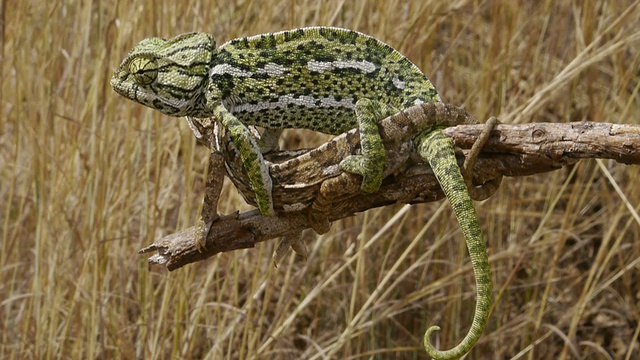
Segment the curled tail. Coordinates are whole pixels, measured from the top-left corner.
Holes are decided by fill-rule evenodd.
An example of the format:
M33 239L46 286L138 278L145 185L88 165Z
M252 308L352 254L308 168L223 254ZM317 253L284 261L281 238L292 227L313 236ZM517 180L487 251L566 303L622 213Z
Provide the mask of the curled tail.
M476 283L476 305L472 324L467 334L461 342L451 349L442 351L435 349L429 340L431 334L441 329L437 326L428 327L424 337L424 346L427 353L434 359L456 359L464 355L475 346L485 327L489 316L492 299L492 287L491 272L481 227L470 196L456 161L453 144L450 138L444 135L438 130L428 130L415 137L419 155L428 162L452 207L466 241L471 260Z

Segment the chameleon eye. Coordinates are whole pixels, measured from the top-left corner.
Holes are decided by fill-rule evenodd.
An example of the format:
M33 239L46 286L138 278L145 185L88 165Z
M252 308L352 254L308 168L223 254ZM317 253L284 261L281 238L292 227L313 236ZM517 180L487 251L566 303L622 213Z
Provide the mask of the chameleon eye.
M148 85L152 83L156 80L158 72L157 63L153 59L145 58L134 58L129 64L129 72L133 77L136 82L140 85Z

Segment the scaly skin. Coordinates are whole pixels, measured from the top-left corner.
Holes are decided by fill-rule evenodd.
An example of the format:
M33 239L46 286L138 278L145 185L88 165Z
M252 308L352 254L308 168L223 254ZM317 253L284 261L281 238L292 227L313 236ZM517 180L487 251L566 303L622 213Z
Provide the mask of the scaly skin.
M192 129L205 129L211 125L207 117L214 117L225 127L238 151L254 192L259 210L265 216L274 214L270 177L262 153L263 149L271 147L278 132L273 129L302 128L333 134L338 134L357 127L361 138L361 155L348 156L340 164L342 170L362 176L361 192L372 193L380 187L386 155L376 124L381 119L413 105L429 102L441 102L438 93L423 73L404 56L389 46L367 35L351 30L327 27L310 27L231 40L217 48L213 36L203 33L184 34L171 39L151 38L143 40L131 50L114 74L110 85L121 95L171 116L188 116ZM452 206L467 236L472 236L468 243L482 243L481 231L463 179L459 176L439 179L452 203L461 201L465 206ZM489 293L479 291L479 305L471 331L455 352L429 352L437 358L448 358L468 351L477 341L487 317L486 304L490 302L490 274L486 262L474 261L474 272L484 285L489 278ZM432 150L448 147L450 151L437 156L427 155L435 167L457 168L452 145L428 137L421 144ZM248 129L249 124L268 129L259 145ZM205 236L216 214L203 214L201 236ZM471 258L481 256L484 248L476 245ZM205 201L217 201L217 195L205 196ZM204 204L203 209L215 209L215 204ZM193 131L198 136L202 136L203 131ZM200 137L206 144L210 139Z
M471 327L464 339L452 349L444 351L436 350L429 340L431 334L441 329L437 326L429 327L424 336L424 346L427 353L434 359L457 359L471 350L480 337L486 325L489 316L492 299L492 287L491 272L481 227L464 179L455 160L455 153L451 139L438 131L428 131L416 136L417 151L420 156L429 163L444 192L452 207L465 239L471 260L476 282L476 307Z
M372 143L380 142L378 133L371 130L381 118L372 118L359 110L367 105L377 101L397 110L425 102L439 102L440 98L432 84L419 69L401 54L389 46L371 37L351 30L325 27L312 27L231 40L216 49L213 37L203 33L185 34L169 40L154 38L142 40L126 57L112 78L112 87L121 95L172 116L188 116L199 118L214 116L230 131L234 144L243 148L240 153L257 196L258 207L263 215L273 215L270 183L260 148L250 136L246 126L254 125L270 129L303 128L336 135L356 127L368 135ZM365 175L361 189L369 194L378 190L385 161L383 148L369 153L364 149L363 154L344 159L343 170Z

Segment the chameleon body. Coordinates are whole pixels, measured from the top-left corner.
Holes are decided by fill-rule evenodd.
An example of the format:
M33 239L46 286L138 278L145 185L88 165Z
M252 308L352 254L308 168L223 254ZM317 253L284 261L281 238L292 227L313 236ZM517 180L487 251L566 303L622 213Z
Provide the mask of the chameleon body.
M216 49L214 37L204 33L185 34L169 40L155 38L145 39L133 48L112 79L112 87L122 95L172 116L190 116L196 118L216 117L230 133L235 145L239 148L255 192L259 209L264 216L273 214L270 183L260 147L255 142L245 126L254 125L269 129L300 128L335 134L357 127L361 129L363 154L345 159L341 165L344 170L364 176L362 190L368 194L379 189L385 158L375 123L400 109L425 102L439 102L440 98L434 87L421 71L404 56L389 46L371 37L351 30L323 27L312 27L230 40ZM386 112L374 119L371 108L372 101L384 104Z
M362 176L361 192L370 193L377 191L381 184L386 155L377 126L378 121L405 108L427 102L441 102L440 97L430 81L414 64L393 48L370 36L351 30L328 27L311 27L234 39L217 48L213 36L203 33L184 34L171 39L151 38L143 40L132 49L116 71L111 81L112 88L123 96L172 116L187 116L201 128L207 128L212 122L206 118L214 117L228 132L241 158L261 213L268 216L274 214L270 177L263 156L283 128L303 128L330 134L338 134L357 127L360 134L361 154L348 156L339 165L343 171ZM459 219L476 218L472 229L462 228L470 251L484 251L483 239L464 180L448 178L444 181L456 181L453 191L467 194L463 207L452 206ZM462 356L476 343L490 313L483 307L474 314L472 330L462 343L448 352L438 352L425 340L426 351L436 358L450 358ZM429 148L449 147L451 152L444 156L426 154L447 169L457 166L452 144L435 141ZM266 128L259 145L247 128L251 125ZM489 267L482 267L484 279L490 281ZM490 292L481 294L490 304Z

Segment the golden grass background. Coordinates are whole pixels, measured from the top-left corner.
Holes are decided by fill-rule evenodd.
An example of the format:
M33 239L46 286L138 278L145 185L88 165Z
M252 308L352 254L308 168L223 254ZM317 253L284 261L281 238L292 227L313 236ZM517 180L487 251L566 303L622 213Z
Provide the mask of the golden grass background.
M157 237L194 225L202 197L207 150L198 146L183 120L167 117L129 101L111 91L108 81L116 66L135 43L148 36L171 36L190 31L212 32L220 43L236 37L309 25L345 26L373 35L403 52L427 74L447 102L464 106L481 120L493 115L508 123L589 121L640 124L640 10L636 1L435 1L297 1L293 0L208 2L198 1L29 1L1 1L0 171L0 359L174 359L353 359L426 359L421 343L424 330L433 323L443 327L436 340L440 348L450 348L464 336L470 324L475 299L473 279L466 249L447 202L376 209L336 223L325 236L307 235L308 261L290 254L276 270L270 262L275 242L266 242L253 249L223 254L168 274L162 267L149 268L137 250ZM593 159L556 172L523 178L508 178L494 197L476 205L483 225L493 270L495 307L483 337L467 358L638 359L640 315L639 168ZM220 207L224 213L249 209L227 183ZM307 143L295 130L287 135L288 144Z

